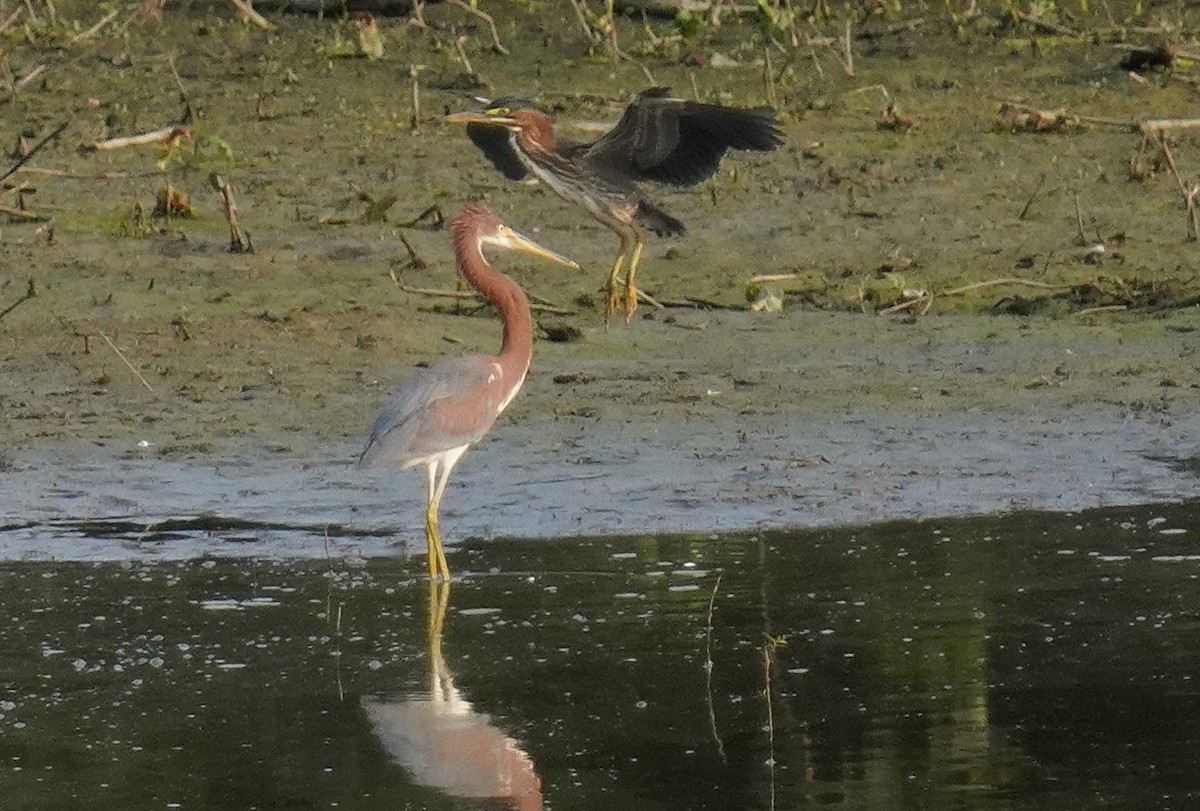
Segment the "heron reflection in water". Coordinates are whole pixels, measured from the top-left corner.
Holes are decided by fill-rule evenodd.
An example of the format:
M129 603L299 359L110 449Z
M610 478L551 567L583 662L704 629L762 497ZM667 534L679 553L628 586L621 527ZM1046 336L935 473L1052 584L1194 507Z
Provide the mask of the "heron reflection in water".
M456 686L443 654L442 641L451 583L430 580L428 636L429 694L395 701L365 698L361 702L372 728L392 761L407 769L415 783L439 790L451 797L473 799L499 799L518 811L532 811L543 807L541 785L532 760L519 744L491 722L487 714L475 710Z

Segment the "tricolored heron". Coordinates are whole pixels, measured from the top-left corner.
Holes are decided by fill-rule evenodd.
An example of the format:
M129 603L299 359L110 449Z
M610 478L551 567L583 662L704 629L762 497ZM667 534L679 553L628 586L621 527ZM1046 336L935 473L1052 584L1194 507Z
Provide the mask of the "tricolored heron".
M744 109L670 98L668 88L651 88L638 95L614 128L592 143L580 143L556 138L549 116L521 96L505 96L489 103L485 109L448 115L445 122L466 124L469 138L506 177L517 181L532 173L562 198L581 206L620 237L621 247L607 281L605 311L606 323L618 306L617 283L622 267L626 267L624 298L625 319L628 324L637 305L635 277L647 229L661 236L685 233L684 225L643 196L636 184L644 180L686 188L714 175L727 150L771 151L784 143L776 118L768 111Z
M451 470L467 449L482 438L520 390L529 367L532 353L532 320L527 297L519 285L488 263L482 252L484 247L497 247L523 251L576 268L577 264L512 229L483 204L468 205L448 221L459 271L466 281L497 309L503 322L502 346L498 355L476 355L447 359L418 371L392 393L375 421L370 437L359 459L360 466L409 468L424 465L427 471L426 535L430 578L451 578L439 535L438 510Z

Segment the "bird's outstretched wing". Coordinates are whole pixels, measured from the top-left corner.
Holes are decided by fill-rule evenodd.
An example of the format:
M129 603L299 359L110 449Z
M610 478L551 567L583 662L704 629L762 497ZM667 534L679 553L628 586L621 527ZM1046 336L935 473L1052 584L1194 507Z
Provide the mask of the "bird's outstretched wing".
M469 138L505 177L511 180L522 180L529 173L512 144L510 133L506 127L481 123L469 123L466 129ZM486 103L488 109L508 108L513 109L536 107L531 100L518 94L509 94Z
M431 367L419 370L392 393L377 417L359 463L363 467L383 466L406 467L434 454L475 443L482 438L494 423L499 411L502 386L500 366L493 360L479 355L444 360Z
M670 98L668 88L652 88L642 92L628 108L616 126L586 149L583 159L591 170L603 176L651 181L679 186L693 185L713 175L728 149L771 151L784 142L774 115L767 111L736 108Z
M471 123L466 126L467 135L476 146L493 164L503 175L511 180L523 180L528 172L512 145L509 131L502 127L479 123Z

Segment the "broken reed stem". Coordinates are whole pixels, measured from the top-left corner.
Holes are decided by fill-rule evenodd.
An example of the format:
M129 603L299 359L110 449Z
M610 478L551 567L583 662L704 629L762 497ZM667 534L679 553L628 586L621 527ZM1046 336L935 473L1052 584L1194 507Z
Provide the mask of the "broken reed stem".
M2 33L10 28L17 23L24 12L24 8L18 5L16 9L2 22L0 22L0 33Z
M1039 177L1038 181L1032 193L1018 216L1018 220L1024 220L1028 214L1033 204L1045 183L1047 177L1047 173L1043 172Z
M73 37L69 42L73 44L89 39L119 15L121 9L114 9L107 14L91 27Z
M62 134L71 123L70 121L65 121L58 126L54 127L54 131L35 144L23 155L17 158L17 162L12 164L4 174L0 175L0 180L4 180L16 172L21 167L41 151L43 147Z
M97 332L106 342L118 357L133 373L146 388L157 398L157 393L145 378L124 355L107 334L102 331Z
M1107 312L1119 312L1128 310L1128 305L1121 304L1119 305L1107 305L1088 308L1074 312L1075 316Z
M24 295L12 304L0 312L0 319L2 319L22 304L37 296L34 279L30 278L28 281L28 286Z
M763 649L764 679L764 693L767 711L768 757L766 762L770 770L771 809L775 808L775 781L774 732L773 707L771 691L771 675L772 655L774 648L774 643L769 638Z
M454 5L483 20L489 27L493 43L493 48L496 52L507 56L510 52L502 45L494 19L488 14L477 8L473 7L463 0L444 0L449 4Z
M606 0L605 7L605 15L609 28L609 43L614 66L619 63L621 56L617 35L616 16L614 6L614 0Z
M1154 138L1158 144L1164 159L1176 183L1177 188L1184 200L1188 221L1188 241L1195 241L1200 240L1200 217L1197 213L1195 198L1200 192L1200 186L1195 183L1186 184L1179 171L1172 152L1167 142L1165 130L1161 129L1152 130Z
M229 181L217 175L214 179L214 184L222 195L224 211L230 228L231 239L229 251L233 253L253 253L253 247L248 237L239 226L237 219L237 208Z
M455 35L454 40L455 48L464 66L465 71L470 77L475 75L473 68L466 54L463 43L468 37Z
M764 50L764 81L766 98L769 108L773 110L779 110L778 101L775 90L775 84L770 49Z
M1079 244L1082 246L1087 244L1087 240L1084 231L1084 226L1078 192L1073 190L1074 203L1077 221L1078 235Z
M706 626L706 640L704 669L706 676L706 696L711 735L716 744L718 753L723 763L726 762L726 755L724 746L718 730L712 696L712 676L714 665L711 652L711 648L715 600L719 590L722 574L718 574L709 602Z
M8 217L14 220L18 220L28 222L35 222L49 219L48 215L38 213L23 209L0 205L0 214Z
M413 133L420 131L420 122L421 118L420 107L420 89L418 76L421 66L413 65L409 65L409 72L411 83L411 108L410 129Z
M1068 289L1071 285L1058 285L1032 280L1008 277L989 280L974 283L940 293L943 296L952 296L988 287L1003 285L1013 285L1035 287L1041 289Z
M855 77L854 60L851 43L852 25L851 20L847 19L845 23L845 29L842 44L844 53L843 64L844 69L847 75L851 77Z
M598 44L599 40L599 36L589 24L586 16L581 5L581 0L570 0L570 4L575 12L578 22L583 31L584 35L591 44Z

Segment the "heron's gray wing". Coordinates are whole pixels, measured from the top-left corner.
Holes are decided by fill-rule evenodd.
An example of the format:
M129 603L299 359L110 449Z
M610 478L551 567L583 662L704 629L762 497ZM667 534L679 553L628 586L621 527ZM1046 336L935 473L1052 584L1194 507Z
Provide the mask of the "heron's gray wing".
M642 93L627 109L615 128L589 147L585 158L590 168L599 173L617 173L634 180L656 182L679 186L692 185L713 176L728 149L771 151L783 143L776 119L770 112L671 99L666 88L653 88Z
M445 360L431 367L419 370L392 393L377 417L358 464L369 467L380 465L404 467L428 456L475 443L485 435L495 421L500 403L500 368L491 358L472 356Z
M509 130L504 126L480 123L469 123L466 127L468 137L505 177L511 180L522 180L527 176L527 170L512 144Z

